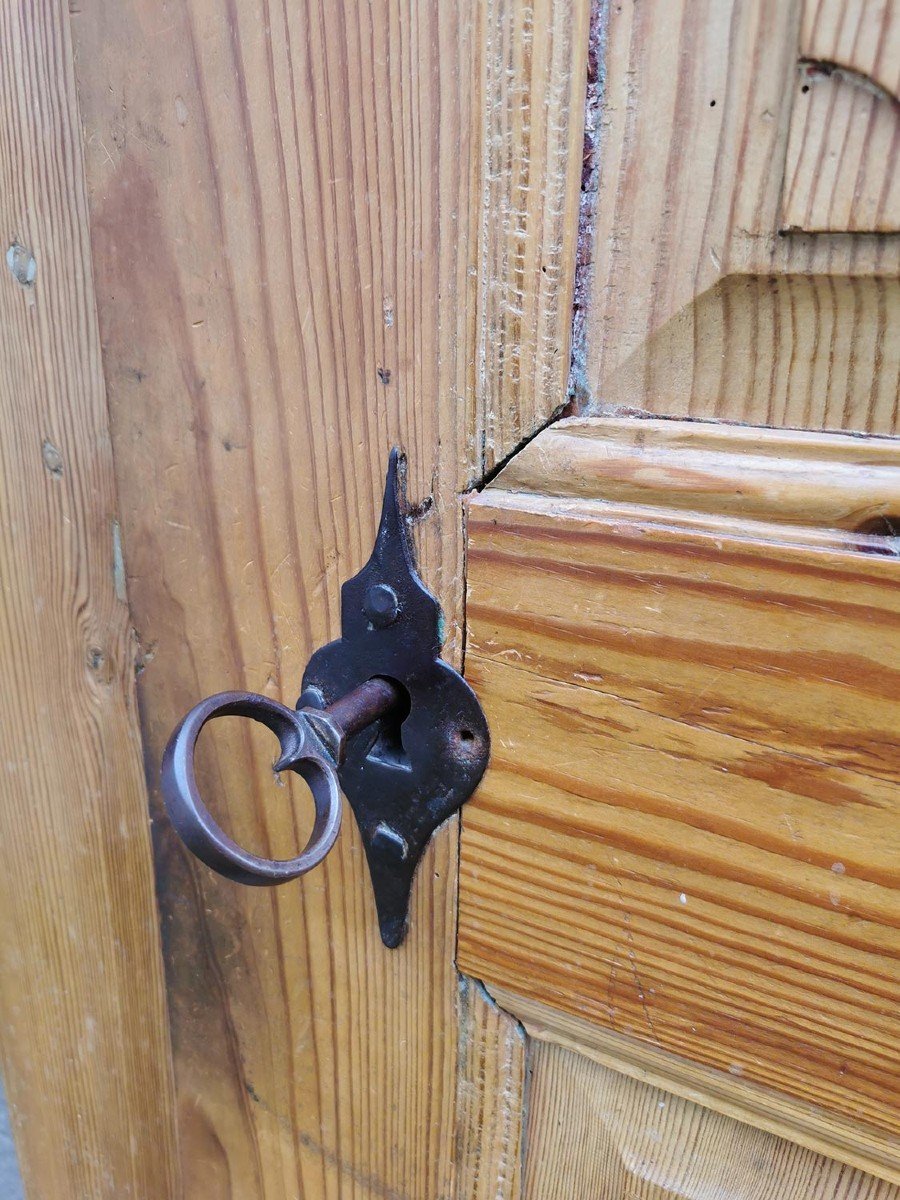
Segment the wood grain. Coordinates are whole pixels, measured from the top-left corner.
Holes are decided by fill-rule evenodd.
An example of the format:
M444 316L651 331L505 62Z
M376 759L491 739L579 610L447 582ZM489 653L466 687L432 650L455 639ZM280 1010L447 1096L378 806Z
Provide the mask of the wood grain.
M117 510L87 229L87 206L67 16L58 4L37 0L31 5L0 5L0 227L3 237L0 279L0 734L0 1056L27 1195L48 1200L173 1200L180 1195L174 1124L174 1097L134 683L134 653L117 538Z
M758 428L649 419L630 421L613 418L561 420L532 441L505 468L496 485L504 492L524 492L562 498L600 499L606 508L615 503L666 511L665 520L719 523L723 517L792 526L788 536L844 545L843 531L869 529L900 511L900 454L895 440L769 429L762 437ZM775 531L772 536L783 537L786 531Z
M487 0L476 7L486 63L485 90L481 103L483 118L481 219L477 246L479 291L476 314L476 434L485 470L491 470L564 404L569 365L587 68L589 0L567 4L546 0L523 4L517 0Z
M369 556L388 447L397 441L407 449L423 575L447 608L450 657L459 662L462 589L461 489L548 416L560 398L543 385L562 370L551 333L567 321L572 271L564 260L544 274L536 246L565 245L572 178L566 152L582 114L569 110L583 84L582 5L330 4L183 0L163 8L146 0L109 0L72 16L85 133L98 299L132 603L146 662L139 689L149 775L155 798L159 756L173 723L199 697L222 688L246 687L293 701L310 651L339 632L339 584ZM273 892L237 888L190 862L161 822L156 847L187 1197L442 1197L449 1194L458 1083L458 990L453 962L457 844L453 821L437 836L418 873L407 944L390 954L380 944L363 852L349 813L338 847L315 875ZM308 820L304 796L272 784L272 749L263 738L227 731L210 735L204 780L225 827L258 851L290 854ZM495 409L512 385L483 364L497 330L509 331L511 297L536 328L523 331L516 414Z
M736 1200L897 1200L899 1188L805 1149L627 1077L558 1046L539 1044L533 1051L524 1196L526 1200L666 1200L672 1197L732 1197Z
M456 1120L457 1136L454 1152L454 1200L521 1200L521 1169L524 1146L524 1117L526 1097L526 1041L519 1023L494 1003L479 981L460 976L460 1062Z
M605 36L603 121L599 137L599 184L593 240L594 271L584 342L575 346L574 382L579 410L589 414L634 410L670 416L709 417L760 424L891 433L898 430L897 278L900 273L900 239L890 235L780 235L782 189L800 49L801 4L796 0L690 0L609 5Z
M537 1046L544 1044L561 1047L628 1078L678 1096L701 1108L732 1118L736 1123L775 1135L789 1154L797 1145L891 1183L900 1183L900 1166L896 1155L877 1140L867 1140L864 1131L813 1106L730 1073L726 1074L674 1054L651 1043L494 986L490 993L499 1005L523 1024L531 1050L530 1061L533 1066Z
M799 39L799 50L801 59L839 66L867 77L877 86L890 95L900 98L900 10L894 0L803 0Z
M315 4L224 6L197 1L163 11L151 3L101 5L74 18L87 142L98 296L133 614L154 659L140 679L149 774L155 793L162 746L176 720L196 699L224 688L250 688L293 702L310 652L339 633L339 584L359 569L370 553L388 447L398 441L409 452L411 499L432 504L420 538L425 575L456 619L460 544L454 491L469 451L465 308L457 303L478 199L457 158L470 144L472 41L453 7L397 11ZM346 809L342 836L325 866L301 881L272 891L238 888L194 863L160 823L157 855L186 1195L207 1200L447 1195L456 1090L456 979L452 964L456 845L452 823L434 840L417 873L408 941L391 954L380 943L366 864L351 812ZM295 852L305 799L297 787L274 793L265 747L226 732L214 737L204 783L224 824L247 846L277 856Z
M793 274L781 275L733 274L713 286L648 337L605 384L606 406L725 420L747 419L774 427L823 428L835 427L890 433L900 427L900 341L894 333L900 325L900 281L896 278Z
M875 538L831 530L822 545L797 536L789 525L725 514L711 525L707 509L694 524L684 510L657 508L661 475L648 471L650 505L606 501L603 480L609 422L601 422L597 441L596 498L570 499L489 489L470 505L468 674L485 705L494 738L492 766L463 823L459 965L478 978L736 1076L794 1097L842 1120L850 1138L887 1156L900 1121L897 1108L897 834L898 563ZM630 487L641 483L641 450L635 449ZM613 470L612 496L623 473L621 461ZM759 429L762 444L779 436ZM701 494L711 477L693 480Z
M900 185L898 181L898 155L900 151L900 8L890 0L804 0L788 144L781 218L782 228L813 232L900 232Z
M795 78L795 97L788 144L781 225L787 231L850 233L897 233L900 229L900 182L897 175L900 152L900 100L876 89L866 77L815 63L800 63Z

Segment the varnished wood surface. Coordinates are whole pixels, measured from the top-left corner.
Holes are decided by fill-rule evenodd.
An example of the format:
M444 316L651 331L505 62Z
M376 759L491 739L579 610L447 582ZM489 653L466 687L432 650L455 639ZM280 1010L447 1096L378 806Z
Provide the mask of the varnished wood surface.
M574 378L580 410L591 414L636 410L670 416L713 417L756 424L890 433L898 430L900 239L892 236L828 234L782 235L782 193L801 46L802 0L681 0L610 4L603 30L604 68L603 116L598 146L600 169L592 247L593 272L584 343L577 345ZM866 45L874 6L862 6L864 30L853 35L854 44Z
M524 1198L530 1200L660 1200L728 1197L734 1200L897 1200L900 1188L689 1102L658 1088L628 1078L562 1047L539 1043L533 1051L528 1116Z
M600 499L607 508L616 502L666 511L665 520L720 522L723 516L791 526L789 536L843 545L843 532L873 529L900 511L900 454L895 440L771 429L761 438L758 429L720 424L644 419L632 422L614 418L569 418L550 427L512 459L496 482L504 492L523 492L563 498Z
M87 231L87 209L67 14L58 4L40 1L0 6L0 462L0 1058L28 1200L168 1200L180 1195L174 1121L174 1096L134 682L135 650L125 599L112 462Z
M695 527L684 513L604 500L602 464L593 501L489 489L470 505L467 674L484 702L494 739L492 765L463 822L459 965L474 976L719 1070L796 1098L842 1120L862 1152L889 1156L897 1127L897 860L898 560L850 532L813 545L786 526L724 515L711 527L707 511ZM608 445L606 424L600 422L599 461Z
M197 699L221 688L248 687L293 702L310 651L339 632L339 583L362 565L371 550L388 447L398 441L407 450L423 575L448 612L448 656L458 662L462 577L459 492L560 404L571 282L572 143L582 118L584 5L302 4L116 1L83 8L72 15L85 138L98 299L131 601L142 647L141 708L149 777L156 798L158 759L174 721ZM191 862L160 819L155 839L187 1198L353 1197L418 1199L449 1195L457 1095L472 1060L459 1052L455 932L456 829L453 821L436 838L417 874L408 942L396 953L381 947L362 848L348 810L339 844L323 867L302 881L273 891L237 888ZM292 853L308 820L302 790L275 787L265 735L209 731L204 785L224 826L260 852ZM501 381L496 339L516 331ZM538 251L561 251L548 265Z
M153 658L140 680L149 777L154 788L165 739L181 714L199 698L226 687L258 690L292 703L310 652L339 633L339 586L370 554L388 448L399 441L410 455L410 498L432 503L420 537L425 575L456 619L459 536L454 492L469 452L465 307L460 303L478 197L459 157L470 136L473 39L453 6L395 10L326 4L229 6L199 1L164 10L151 3L102 4L73 17L87 145L98 297L133 615ZM325 865L302 880L277 889L241 889L192 861L163 821L157 825L157 856L186 1196L195 1200L440 1196L448 1193L457 1066L454 937L455 837L452 823L432 844L417 874L408 941L390 954L380 942L366 863L352 814L346 806L342 835ZM305 801L300 783L273 790L266 744L227 731L207 739L218 755L202 780L226 828L252 849L279 857L295 851Z

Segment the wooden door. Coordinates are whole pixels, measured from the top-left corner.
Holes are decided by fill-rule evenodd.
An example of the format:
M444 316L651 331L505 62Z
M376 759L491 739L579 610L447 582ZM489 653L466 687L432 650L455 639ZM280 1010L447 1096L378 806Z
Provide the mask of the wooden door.
M467 671L485 704L494 736L493 767L463 819L458 961L524 1029L527 1075L523 1165L513 1194L529 1197L895 1197L898 1193L898 710L898 380L896 151L874 151L884 121L898 146L896 4L612 4L599 15L602 74L590 147L592 283L577 296L573 415L536 436L469 505Z
M711 1197L897 1197L896 795L898 416L897 6L890 0L629 0L331 3L10 0L0 7L0 171L8 269L0 286L3 512L0 1052L28 1197L202 1200ZM381 946L364 856L351 814L323 867L281 889L244 889L210 874L175 839L159 803L159 759L174 722L204 694L242 686L293 703L309 654L339 631L339 586L369 555L387 449L406 448L420 566L447 613L446 658L465 669L492 722L493 765L461 819L440 829L416 875L408 939L396 952ZM274 780L270 743L241 728L208 740L203 776L221 822L252 850L292 854L310 821L302 788Z

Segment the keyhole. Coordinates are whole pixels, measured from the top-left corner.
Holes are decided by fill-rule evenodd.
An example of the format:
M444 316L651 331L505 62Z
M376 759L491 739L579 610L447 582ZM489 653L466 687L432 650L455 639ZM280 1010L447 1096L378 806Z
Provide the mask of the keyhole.
M389 713L378 721L375 737L367 756L370 761L376 761L395 769L410 771L412 767L409 757L403 745L402 726L409 714L411 705L408 690L394 679L389 680L401 691L402 701Z

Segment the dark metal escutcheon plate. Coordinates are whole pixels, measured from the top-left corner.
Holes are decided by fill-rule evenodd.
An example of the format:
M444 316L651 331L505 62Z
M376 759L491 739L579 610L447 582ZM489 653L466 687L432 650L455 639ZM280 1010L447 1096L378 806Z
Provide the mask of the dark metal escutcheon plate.
M382 940L391 949L403 942L413 876L424 849L435 830L471 796L487 766L490 744L487 722L476 697L461 675L440 658L442 620L440 606L417 576L405 509L404 462L396 448L390 455L380 524L372 556L362 570L341 587L342 638L319 649L309 661L298 706L324 707L376 675L399 683L409 696L409 713L387 716L347 739L344 757L338 768L340 784L353 809L365 847L373 885Z

